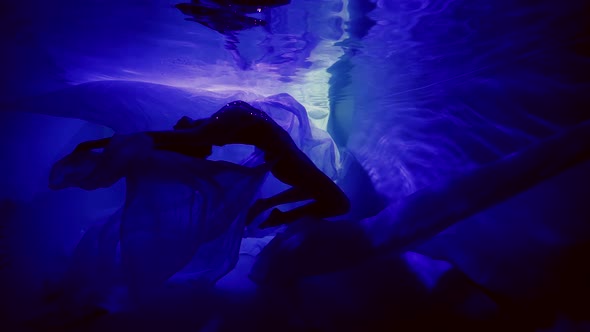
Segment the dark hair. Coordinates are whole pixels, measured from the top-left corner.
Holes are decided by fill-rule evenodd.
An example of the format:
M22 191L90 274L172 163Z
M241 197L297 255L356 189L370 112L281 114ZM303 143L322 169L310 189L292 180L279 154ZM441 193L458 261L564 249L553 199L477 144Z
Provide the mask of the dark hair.
M204 145L196 148L194 152L194 156L200 158L205 158L209 157L212 153L212 145Z
M189 129L194 128L200 126L205 123L208 119L200 119L194 120L189 117L185 116L184 116L172 127L176 130Z

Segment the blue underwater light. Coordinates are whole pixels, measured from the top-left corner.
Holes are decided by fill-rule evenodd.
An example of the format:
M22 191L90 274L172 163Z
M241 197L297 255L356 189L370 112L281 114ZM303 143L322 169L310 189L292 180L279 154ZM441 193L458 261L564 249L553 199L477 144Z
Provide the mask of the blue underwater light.
M31 1L2 3L2 86L0 98L0 331L584 331L590 329L590 270L585 262L590 252L590 20L590 4L584 1L535 0L188 0Z

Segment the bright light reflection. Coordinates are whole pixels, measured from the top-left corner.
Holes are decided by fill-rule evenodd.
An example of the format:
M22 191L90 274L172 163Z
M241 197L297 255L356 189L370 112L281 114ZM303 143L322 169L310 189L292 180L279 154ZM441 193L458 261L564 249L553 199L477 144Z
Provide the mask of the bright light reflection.
M163 58L157 62L152 59L147 59L142 63L136 63L137 67L119 67L111 60L98 57L84 57L84 63L77 63L79 58L70 57L71 61L67 74L69 81L79 84L99 80L127 80L161 84L191 90L205 90L218 92L229 91L241 91L258 95L265 96L281 93L289 93L306 108L311 123L322 130L326 130L329 117L329 83L330 75L325 70L335 63L343 53L341 48L333 45L338 41L330 40L321 40L313 50L307 60L314 64L309 68L297 68L297 72L290 82L284 82L278 70L280 66L295 65L290 63L282 64L272 64L261 62L253 64L251 69L243 70L237 69L230 55L213 64L197 61L186 55L181 54L172 61L167 61L168 54L162 54ZM342 12L334 14L341 17L345 23L348 19L348 1L344 1ZM349 36L345 32L339 41ZM63 57L66 63L68 57ZM187 59L181 62L177 59Z

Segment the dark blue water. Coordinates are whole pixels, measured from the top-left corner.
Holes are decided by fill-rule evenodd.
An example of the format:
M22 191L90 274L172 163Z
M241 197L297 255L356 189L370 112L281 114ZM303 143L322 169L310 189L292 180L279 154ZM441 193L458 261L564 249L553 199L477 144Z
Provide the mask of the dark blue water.
M590 4L583 1L529 0L513 1L297 0L232 7L223 1L192 1L194 7L175 8L177 1L32 1L0 4L2 45L0 180L0 327L7 331L388 331L397 329L403 331L584 331L590 325L590 274L586 262L590 249L590 228L587 130L590 114ZM266 196L285 188L272 177L262 185L255 176L228 172L214 189L203 182L191 204L178 180L187 176L205 179L215 176L196 172L178 157L154 156L151 163L136 163L130 174L157 174L140 183L143 195L133 196L123 180L109 188L90 191L74 188L52 192L48 187L51 166L82 141L118 134L170 128L181 116L205 117L234 99L242 99L267 112L292 135L301 149L346 191L354 205L346 224L298 224L288 230L256 231L227 216L207 211L232 201L231 210L244 211L258 188ZM125 225L148 228L154 220L163 220L162 227L145 234L166 234L166 247L141 237L134 238L133 273L124 272L119 237L126 238ZM195 227L225 227L225 234L189 253L195 258L185 266L182 239ZM240 145L217 150L213 157L239 163L252 151ZM166 290L151 291L149 284L170 272ZM203 214L194 218L192 207L199 205ZM284 232L259 255L275 234Z

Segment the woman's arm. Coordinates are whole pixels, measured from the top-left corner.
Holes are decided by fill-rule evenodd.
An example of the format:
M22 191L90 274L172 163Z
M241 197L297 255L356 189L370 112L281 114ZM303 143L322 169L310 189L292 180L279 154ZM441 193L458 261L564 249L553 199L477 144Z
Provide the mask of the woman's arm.
M112 138L113 137L108 137L110 138L106 138L95 140L86 141L81 143L76 146L75 151L88 151L90 150L103 148L107 146L110 142Z
M175 146L195 146L212 145L209 141L205 135L201 135L198 131L192 130L176 130L154 131L149 131L145 133L154 140L154 144L156 148L161 149L166 149L171 148Z

